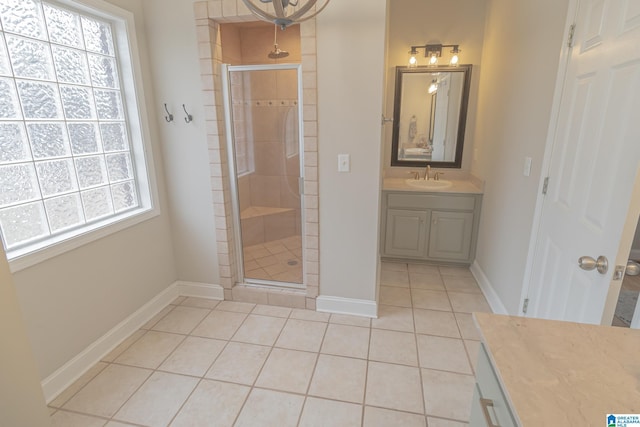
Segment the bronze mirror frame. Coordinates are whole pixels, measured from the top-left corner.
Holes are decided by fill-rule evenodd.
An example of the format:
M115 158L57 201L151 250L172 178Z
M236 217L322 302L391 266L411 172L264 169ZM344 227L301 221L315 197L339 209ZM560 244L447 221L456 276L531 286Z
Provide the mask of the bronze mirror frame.
M396 73L392 143L391 166L422 167L430 166L440 168L461 168L465 134L471 78L472 64L462 64L456 67L444 66L433 67L423 66L414 68L410 68L405 66L396 66ZM400 122L400 118L402 101L402 89L403 75L414 73L433 73L435 72L458 72L463 73L463 82L456 143L455 156L454 161L404 160L398 159Z

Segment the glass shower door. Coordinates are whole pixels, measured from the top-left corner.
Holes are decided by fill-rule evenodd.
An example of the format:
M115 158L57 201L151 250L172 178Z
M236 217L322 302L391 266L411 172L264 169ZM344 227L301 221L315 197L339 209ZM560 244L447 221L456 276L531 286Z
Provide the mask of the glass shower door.
M236 225L240 232L242 263L240 272L245 282L266 283L278 282L287 286L301 287L303 280L303 274L300 179L301 175L299 69L298 65L280 65L276 66L228 66L228 100L231 124L230 129L234 158L232 172L235 178L235 197Z

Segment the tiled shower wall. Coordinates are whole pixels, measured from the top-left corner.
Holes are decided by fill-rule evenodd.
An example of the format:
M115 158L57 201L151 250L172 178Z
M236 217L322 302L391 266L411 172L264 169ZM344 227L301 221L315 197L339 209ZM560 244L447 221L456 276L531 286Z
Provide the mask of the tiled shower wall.
M219 25L223 23L256 21L241 0L211 0L194 3L199 48L201 75L206 118L217 242L219 268L225 299L315 309L315 301L319 288L319 255L317 123L316 48L315 19L300 24L300 55L303 76L304 176L304 234L303 238L305 271L304 280L306 291L291 291L234 286L238 280L235 250L235 237L233 226L232 195L230 189L230 174L227 159L227 143L225 134L221 76L222 50Z

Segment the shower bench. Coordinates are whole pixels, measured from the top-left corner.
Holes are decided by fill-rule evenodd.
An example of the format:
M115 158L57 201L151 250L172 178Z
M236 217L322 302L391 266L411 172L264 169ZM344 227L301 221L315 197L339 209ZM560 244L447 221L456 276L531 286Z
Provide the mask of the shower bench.
M259 206L251 206L242 210L240 216L242 232L242 240L244 246L250 246L285 238L300 234L300 216L296 209L290 208L286 208Z

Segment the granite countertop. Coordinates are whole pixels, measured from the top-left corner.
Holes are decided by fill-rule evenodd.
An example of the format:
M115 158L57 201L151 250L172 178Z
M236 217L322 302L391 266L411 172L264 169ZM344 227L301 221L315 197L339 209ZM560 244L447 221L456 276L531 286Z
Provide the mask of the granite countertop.
M483 193L480 183L473 179L461 180L449 180L454 184L450 187L442 189L426 189L409 186L406 182L406 178L385 178L383 182L383 191L399 191L429 193L456 193L479 194Z
M475 320L503 388L519 424L526 427L551 425L570 426L606 425L606 414L640 414L640 330L481 313L474 313Z

